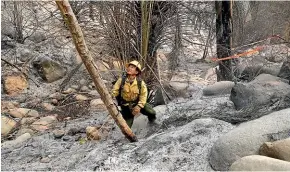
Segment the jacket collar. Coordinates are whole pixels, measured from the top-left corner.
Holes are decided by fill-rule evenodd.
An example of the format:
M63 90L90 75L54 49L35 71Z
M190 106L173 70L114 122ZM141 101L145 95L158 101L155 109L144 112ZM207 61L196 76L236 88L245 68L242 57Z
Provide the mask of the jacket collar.
M136 84L137 86L137 78L136 76L132 84L130 85L135 85ZM127 84L128 83L130 83L130 81L128 77L126 79Z

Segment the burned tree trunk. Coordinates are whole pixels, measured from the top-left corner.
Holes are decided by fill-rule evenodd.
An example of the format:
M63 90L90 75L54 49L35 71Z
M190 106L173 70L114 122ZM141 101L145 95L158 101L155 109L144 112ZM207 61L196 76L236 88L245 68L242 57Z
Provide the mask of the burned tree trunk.
M215 2L216 10L216 31L217 51L217 56L218 58L222 58L227 57L231 55L231 5L231 1L217 1ZM231 60L225 60L219 62L219 70L217 73L217 79L218 81L225 80L229 80L229 81L233 80Z
M119 127L125 136L132 142L137 141L136 137L132 131L128 126L120 113L117 109L117 108L114 104L112 99L103 81L100 76L99 72L87 47L84 38L82 31L75 16L69 3L68 0L65 0L61 1L56 1L56 3L64 19L67 24L72 35L73 40L77 50L85 66L89 73L92 78L97 90L100 95L102 100L106 106L110 114L116 122Z

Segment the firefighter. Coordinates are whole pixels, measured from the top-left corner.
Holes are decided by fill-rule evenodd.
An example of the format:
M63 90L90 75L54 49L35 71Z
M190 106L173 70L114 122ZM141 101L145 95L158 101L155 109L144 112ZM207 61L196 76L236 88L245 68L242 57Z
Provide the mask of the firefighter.
M140 78L141 72L141 64L137 61L134 60L129 63L125 65L126 69L126 73L125 76L120 77L114 85L112 91L112 95L116 104L118 104L121 108L121 113L123 117L131 129L134 120L134 116L138 115L141 111L142 114L147 116L150 123L154 123L156 119L156 113L154 109L147 103L147 88L145 82Z

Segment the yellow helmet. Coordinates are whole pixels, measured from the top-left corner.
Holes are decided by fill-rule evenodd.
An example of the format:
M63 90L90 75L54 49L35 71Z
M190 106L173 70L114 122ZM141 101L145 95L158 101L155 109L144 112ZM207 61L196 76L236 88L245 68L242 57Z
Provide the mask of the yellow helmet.
M141 66L141 65L138 61L134 60L135 61L132 61L128 63L125 65L127 69L130 64L131 64L137 67L138 70L139 68L140 73L142 71Z

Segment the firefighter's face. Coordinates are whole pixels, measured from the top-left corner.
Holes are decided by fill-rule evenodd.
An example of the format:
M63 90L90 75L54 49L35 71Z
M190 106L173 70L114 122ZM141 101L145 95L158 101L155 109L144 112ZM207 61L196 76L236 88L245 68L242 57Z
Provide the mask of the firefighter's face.
M131 75L138 75L139 72L138 71L137 67L134 65L130 64L127 69L127 73Z

